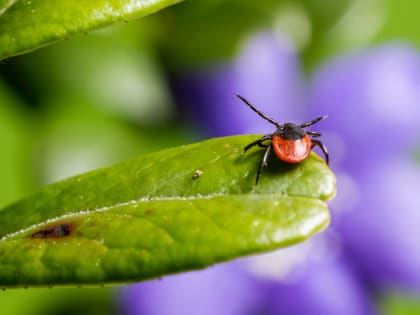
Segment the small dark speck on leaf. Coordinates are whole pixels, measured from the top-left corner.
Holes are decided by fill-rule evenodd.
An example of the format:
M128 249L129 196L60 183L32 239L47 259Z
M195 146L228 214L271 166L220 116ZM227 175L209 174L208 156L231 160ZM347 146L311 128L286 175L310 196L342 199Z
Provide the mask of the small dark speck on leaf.
M149 215L153 214L154 211L151 209L149 209L144 212L145 215Z
M66 237L71 235L71 234L74 230L74 224L70 223L61 223L43 229L36 232L31 235L32 238L61 238Z
M191 177L194 179L196 179L202 176L203 172L204 171L198 170L197 170L193 173L195 174Z

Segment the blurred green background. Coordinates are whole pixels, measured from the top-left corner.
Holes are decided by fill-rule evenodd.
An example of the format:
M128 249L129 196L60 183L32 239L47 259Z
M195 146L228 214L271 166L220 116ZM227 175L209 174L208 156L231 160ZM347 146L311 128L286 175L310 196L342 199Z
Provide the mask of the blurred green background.
M320 0L280 1L268 0L264 2L231 0L233 1L186 1L140 20L113 26L68 40L0 63L0 140L2 153L0 157L0 207L34 191L45 184L79 173L163 148L191 142L201 137L180 115L170 93L166 73L173 71L186 70L234 58L245 40L260 30L271 29L293 39L308 73L327 59L342 53L389 41L406 41L417 47L420 43L418 19L420 2L412 0ZM54 289L7 290L0 292L0 314L13 315L118 314L118 288ZM381 305L385 314L420 314L420 303L413 297L391 295L391 299L383 299Z

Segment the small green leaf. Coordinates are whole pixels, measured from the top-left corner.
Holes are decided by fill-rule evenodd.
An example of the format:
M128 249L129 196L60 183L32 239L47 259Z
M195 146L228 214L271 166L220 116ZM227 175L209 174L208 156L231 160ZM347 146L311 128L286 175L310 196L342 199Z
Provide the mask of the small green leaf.
M91 1L69 0L64 1L50 0L0 0L0 60L12 56L28 52L56 41L65 39L75 35L80 34L120 21L132 19L152 13L182 0L99 0Z
M243 154L243 147L259 136L236 136L215 139L145 155L121 164L80 175L46 187L36 194L11 205L0 212L0 285L4 287L77 284L95 284L136 281L187 270L201 268L240 256L272 250L302 241L326 227L329 221L329 214L325 201L333 197L335 190L335 177L321 158L313 154L304 162L297 165L286 164L274 158L263 174L257 187L254 186L256 171L263 151L258 147Z

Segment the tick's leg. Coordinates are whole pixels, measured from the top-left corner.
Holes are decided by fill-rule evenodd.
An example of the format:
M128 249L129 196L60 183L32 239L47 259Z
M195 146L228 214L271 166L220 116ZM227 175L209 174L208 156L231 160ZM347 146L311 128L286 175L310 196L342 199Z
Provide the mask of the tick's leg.
M259 139L249 144L245 147L243 152L245 153L247 150L256 145L258 145L260 147L267 147L267 145L264 145L263 142L272 138L272 136L271 134L267 134L265 135Z
M256 180L256 185L258 184L259 178L263 170L267 165L267 162L272 149L272 148L271 144L269 147L268 145L265 151L261 162L258 169Z
M321 120L326 119L327 117L327 115L323 115L325 116L321 116L314 119L299 126L302 128L305 128L314 124Z
M312 142L312 148L316 147L314 146L319 146L323 153L325 158L326 164L329 165L329 156L328 151L324 144L321 141L312 139L311 138Z
M320 137L321 135L321 133L313 131L307 131L306 133L311 136L314 137Z
M266 115L253 106L249 101L242 96L236 93L233 94L236 96L241 100L255 112L261 117L269 122L273 124L278 128L281 126L278 122L271 118Z

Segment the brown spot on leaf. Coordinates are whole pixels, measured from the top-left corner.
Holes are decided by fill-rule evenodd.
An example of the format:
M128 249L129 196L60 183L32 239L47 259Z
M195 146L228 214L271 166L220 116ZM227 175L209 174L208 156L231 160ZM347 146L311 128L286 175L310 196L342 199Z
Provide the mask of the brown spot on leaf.
M71 235L75 228L73 223L60 223L42 229L38 231L37 231L30 236L33 238L61 238L66 237Z
M149 209L144 212L145 215L149 215L153 214L154 211L151 209Z

